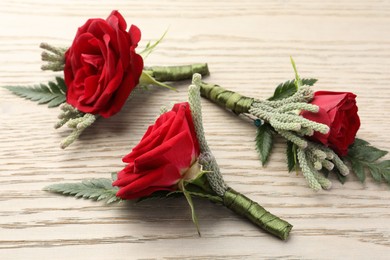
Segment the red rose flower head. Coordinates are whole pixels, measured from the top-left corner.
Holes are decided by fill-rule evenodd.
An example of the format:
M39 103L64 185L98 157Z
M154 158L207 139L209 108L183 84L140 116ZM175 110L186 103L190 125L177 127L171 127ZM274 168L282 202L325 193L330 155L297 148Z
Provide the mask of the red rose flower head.
M358 109L356 105L355 94L347 92L318 91L314 93L314 98L310 103L319 106L319 112L315 113L304 111L300 114L304 117L310 120L327 125L330 129L329 134L322 134L318 132L315 132L312 139L332 148L335 152L341 156L347 155L349 146L354 142L356 134L360 126L360 120L357 113Z
M147 196L156 191L165 190L172 191L177 189L177 184L180 180L189 178L194 172L199 172L199 167L197 163L197 159L200 153L199 144L196 135L189 104L185 102L177 104L168 112L161 115L156 121L154 125L150 126L138 145L132 149L131 153L123 158L123 162L128 163L126 167L118 173L118 178L112 185L121 187L116 195L123 199L133 199Z
M136 54L135 50L141 37L141 32L136 26L132 25L128 31L126 31L127 23L118 11L113 11L106 20L100 19L89 19L84 25L79 28L72 44L65 54L65 58L64 77L67 88L66 102L85 113L99 114L104 117L109 117L120 111L129 95L138 83L143 69L143 60L141 56Z

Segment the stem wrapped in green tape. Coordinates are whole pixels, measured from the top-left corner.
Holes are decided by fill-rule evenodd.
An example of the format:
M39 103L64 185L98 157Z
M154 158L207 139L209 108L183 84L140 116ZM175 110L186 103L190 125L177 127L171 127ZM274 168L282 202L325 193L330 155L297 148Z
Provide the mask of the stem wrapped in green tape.
M270 213L257 203L242 194L241 194L230 188L228 188L225 193L223 198L223 202L225 206L238 214L243 216L250 220L253 223L268 232L278 237L283 240L287 239L291 230L293 226L287 222Z
M200 89L201 95L223 107L228 109L235 113L235 114L248 113L254 100L253 98L246 97L239 94L235 92L227 90L222 87L218 85L213 84L209 84L202 82L200 85Z
M177 66L162 66L144 67L144 71L148 73L156 80L160 82L178 81L192 79L193 74L198 73L202 75L202 76L209 75L209 72L207 63L200 63L202 64L197 64Z

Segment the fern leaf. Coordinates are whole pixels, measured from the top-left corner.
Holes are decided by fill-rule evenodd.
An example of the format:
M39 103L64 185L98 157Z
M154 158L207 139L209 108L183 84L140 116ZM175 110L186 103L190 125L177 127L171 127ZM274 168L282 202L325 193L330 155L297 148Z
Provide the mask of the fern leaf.
M112 182L111 179L105 178L100 178L98 179L93 179L85 180L79 183L61 183L50 185L44 188L44 190L51 192L69 196L73 196L77 198L82 198L89 199L97 201L104 200L108 203L115 202L121 200L116 195L118 188L112 186Z
M36 102L39 104L48 104L48 107L54 107L58 106L66 101L66 96L65 98L66 90L66 86L64 81L61 77L56 77L56 82L49 81L47 85L42 84L33 86L32 87L26 86L6 86L4 87L16 95Z

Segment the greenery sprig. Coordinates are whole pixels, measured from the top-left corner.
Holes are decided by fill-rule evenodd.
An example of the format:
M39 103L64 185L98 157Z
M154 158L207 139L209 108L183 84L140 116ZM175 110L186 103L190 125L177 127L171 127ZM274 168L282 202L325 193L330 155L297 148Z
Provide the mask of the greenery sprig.
M32 101L38 102L38 104L47 104L49 108L58 106L66 101L65 92L66 94L66 86L63 78L59 77L55 77L55 81L49 81L47 85L43 84L36 85L31 87L32 86L3 86L7 89L16 95Z
M115 195L117 194L118 188L112 186L112 179L106 178L99 178L95 179L90 179L84 180L78 183L60 183L49 185L43 189L50 192L57 193L68 196L73 196L77 198L91 199L96 201L105 200L107 204L120 201L121 199Z
M349 149L348 154L345 158L351 165L352 170L361 182L364 182L366 178L366 172L369 172L375 181L379 182L384 181L390 184L390 160L386 160L380 161L388 152L377 148L371 145L366 141L357 138L354 143Z

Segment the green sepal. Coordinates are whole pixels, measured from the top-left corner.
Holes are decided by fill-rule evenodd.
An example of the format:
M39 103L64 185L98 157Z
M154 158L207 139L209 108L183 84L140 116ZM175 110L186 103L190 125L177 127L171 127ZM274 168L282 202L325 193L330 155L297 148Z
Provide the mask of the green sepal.
M83 198L97 201L106 200L107 205L108 204L122 200L115 195L119 189L119 188L112 186L112 180L108 178L99 178L93 179L84 180L78 183L59 183L50 185L45 187L43 190L68 196L73 196L77 198Z
M295 80L294 79L292 80L288 80L285 82L278 85L275 90L273 96L268 99L268 100L273 101L279 100L290 97L291 96L295 94L297 90L295 84L294 85ZM317 79L311 78L305 78L301 80L303 85L313 86L317 81Z
M290 141L287 141L287 148L286 152L287 160L288 171L290 172L294 170L297 171L298 171L298 166L297 161L298 163L297 156L297 145L296 145Z
M142 57L144 59L146 59L149 55L157 46L164 38L166 35L168 31L168 28L163 34L155 43L151 44L150 40L145 47L146 48L139 53Z
M274 135L272 126L271 126L267 123L265 123L257 128L256 136L255 141L256 149L260 157L263 167L267 162L270 154L273 147L273 137Z
M377 148L371 145L366 141L356 138L355 142L349 148L348 155L344 158L350 162L352 170L361 182L364 182L366 177L366 170L370 173L374 180L378 182L384 181L390 183L390 160L378 161L380 159L388 153L388 152Z
M168 85L158 81L152 77L152 75L146 71L143 71L140 78L139 83L141 86L156 85L154 86L164 87L174 91L177 91L176 88L174 88Z
M61 77L56 77L56 82L49 81L47 85L43 84L32 86L3 86L7 89L16 95L24 98L29 100L38 102L38 104L46 104L47 102L48 107L54 107L58 106L66 101L66 86L64 81Z

